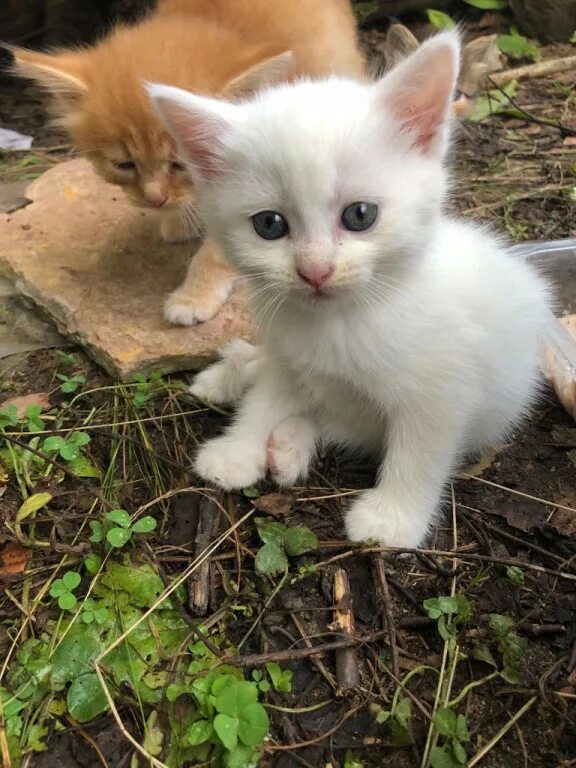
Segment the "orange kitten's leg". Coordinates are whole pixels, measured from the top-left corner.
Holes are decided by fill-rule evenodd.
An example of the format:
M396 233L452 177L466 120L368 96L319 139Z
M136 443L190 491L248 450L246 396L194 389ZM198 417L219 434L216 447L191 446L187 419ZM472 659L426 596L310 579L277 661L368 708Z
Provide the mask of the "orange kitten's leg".
M163 241L169 243L179 243L191 240L197 233L188 226L181 210L177 208L160 212L160 233Z
M170 323L187 326L206 321L215 316L230 295L233 285L233 273L224 258L219 247L210 240L206 240L191 261L186 277L182 285L168 297L164 309L165 317Z

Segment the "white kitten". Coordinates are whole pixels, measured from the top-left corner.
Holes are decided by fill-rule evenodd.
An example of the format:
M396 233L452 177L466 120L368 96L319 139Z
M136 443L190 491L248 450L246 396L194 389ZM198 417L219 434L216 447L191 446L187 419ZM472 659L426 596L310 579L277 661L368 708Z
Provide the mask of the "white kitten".
M239 105L212 100L162 86L151 86L151 97L191 164L209 234L219 242L238 271L248 278L261 333L261 351L251 351L252 373L239 380L239 368L224 362L198 377L196 390L215 399L239 394L253 379L226 434L204 445L195 464L199 475L229 490L253 485L270 470L279 483L290 484L307 473L319 439L380 453L383 459L376 486L353 501L345 523L352 539L376 538L386 545L408 547L420 545L429 530L449 478L463 453L475 452L505 437L530 405L537 391L539 332L549 309L548 288L530 266L510 256L497 240L471 224L448 219L441 211L448 179L443 164L447 148L450 105L458 69L458 38L447 32L428 42L374 86L335 79L282 86Z

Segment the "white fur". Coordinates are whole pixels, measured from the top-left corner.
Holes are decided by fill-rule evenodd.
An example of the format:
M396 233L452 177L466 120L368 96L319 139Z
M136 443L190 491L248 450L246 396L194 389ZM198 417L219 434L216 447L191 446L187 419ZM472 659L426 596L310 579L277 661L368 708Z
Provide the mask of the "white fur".
M497 239L472 224L451 220L441 213L447 178L443 165L448 137L447 121L457 69L458 40L453 34L443 34L429 42L375 86L334 79L279 87L243 104L222 106L207 99L177 92L177 120L170 119L173 91L156 85L151 91L157 107L183 146L182 131L213 136L211 157L189 155L200 194L201 211L210 235L220 242L232 264L248 279L260 325L261 349L251 358L254 383L240 376L235 362L221 378L227 360L199 376L193 390L210 400L228 399L248 387L234 421L223 436L206 444L199 452L195 469L204 477L230 490L254 484L270 467L281 483L289 484L306 474L319 440L382 454L377 486L362 493L351 505L346 516L347 533L354 539L376 538L386 545L405 547L419 546L429 531L447 483L464 453L476 452L504 438L527 411L537 392L539 332L549 307L547 286L530 266L511 256ZM378 203L380 212L374 227L364 232L349 232L339 224L342 208L359 199ZM257 237L249 218L260 210L278 210L289 222L291 235L271 242ZM297 275L295 263L303 259L335 267L321 298Z

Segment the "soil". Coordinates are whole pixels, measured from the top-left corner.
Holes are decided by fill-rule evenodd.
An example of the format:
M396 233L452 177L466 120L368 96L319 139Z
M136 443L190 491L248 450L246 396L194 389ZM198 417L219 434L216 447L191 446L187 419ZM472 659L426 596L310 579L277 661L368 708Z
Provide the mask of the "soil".
M271 695L271 703L300 710L298 714L275 711L262 765L275 768L345 766L348 751L367 768L413 768L421 763L429 713L434 702L444 643L422 604L426 599L450 594L453 585L473 603L473 616L458 636L461 658L452 683L452 697L493 669L473 656L481 643L490 643L489 614L510 615L516 632L527 641L519 685L498 677L469 692L462 702L470 733L469 754L478 753L507 722L511 726L479 763L485 768L556 768L575 764L576 744L576 482L576 426L548 391L529 421L476 477L458 480L427 553L380 553L369 547L353 548L344 540L342 521L350 491L371 486L376 468L329 453L318 462L308 484L280 496L272 486L261 488L259 515L283 509L282 523L308 525L319 536L319 550L296 559L302 575L286 584L264 608L260 624L243 647L243 654L294 654L286 664L294 671L292 694ZM572 73L520 83L514 101L526 111L522 118L497 116L462 126L456 149L455 209L507 230L514 239L554 239L576 235L576 122ZM125 461L117 475L126 508L133 508L158 495L158 489L194 488L196 480L187 472L197 441L224 428L228 416L205 410L183 421L178 412L195 406L190 397L170 391L152 399L147 415L170 417L114 432L110 429L95 430L89 453L99 466L109 466L111 442L119 442L123 454L134 448L144 463L153 455L161 475L155 487L142 468ZM30 767L120 767L130 764L131 750L110 716L82 727L73 723L51 738L49 751L31 758ZM32 86L21 88L7 80L0 83L0 124L35 136L34 161L25 173L37 173L69 152L67 140L46 122L44 96ZM258 611L264 607L263 599L251 586L262 582L252 563L259 542L252 525L210 559L209 617L231 598L229 582L238 579L242 589L233 598ZM193 543L202 509L195 492L184 492L150 509L163 523L152 554L168 577L180 572L193 559ZM38 523L53 548L33 552L35 574L59 561L69 551L78 521L95 493L92 486L65 478L54 491L56 517ZM2 361L0 398L47 390L54 406L63 401L53 374L61 362L56 351L39 351ZM334 624L334 573L343 567L350 581L355 633L367 639L359 645L313 658L296 658L300 649L342 640L343 634ZM407 684L412 700L411 744L394 747L391 729L376 723L375 708L389 708L398 680L422 664L427 667ZM79 425L90 413L101 413L106 424L112 397L104 390L88 395L69 411L67 426ZM13 539L9 526L22 500L10 483L1 501L0 538ZM86 390L113 385L78 349L77 368L87 376ZM230 494L220 499L233 520L254 508L252 499ZM19 155L0 158L2 179L10 180L23 173ZM229 627L233 641L239 642L254 621L254 614ZM5 627L19 614L13 602L0 602L0 619ZM383 40L383 32L373 28L365 33L365 45L374 53ZM544 58L572 54L570 45L542 48ZM129 708L120 710L129 729L138 732L138 718ZM512 564L522 569L523 583L514 585L507 570ZM342 669L359 673L359 681L348 690ZM0 658L10 642L0 627ZM530 705L516 723L509 721L525 705ZM142 555L135 546L132 556L136 562ZM17 590L21 582L15 577L10 588ZM384 570L389 596L380 575Z

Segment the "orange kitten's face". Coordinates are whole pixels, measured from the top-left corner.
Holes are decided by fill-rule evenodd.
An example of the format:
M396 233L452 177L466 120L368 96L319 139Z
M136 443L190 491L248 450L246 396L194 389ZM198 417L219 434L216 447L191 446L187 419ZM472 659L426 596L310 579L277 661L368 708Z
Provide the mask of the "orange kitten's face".
M132 203L140 207L165 208L180 206L193 201L193 186L182 163L177 158L173 141L164 131L155 115L146 110L127 110L107 127L104 120L97 118L89 108L71 120L68 129L76 146L91 162L97 173L109 183L120 185Z

